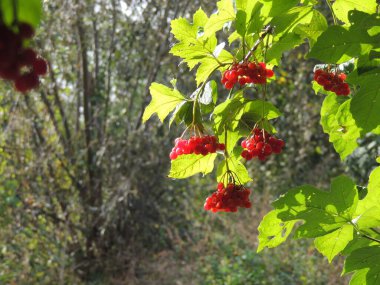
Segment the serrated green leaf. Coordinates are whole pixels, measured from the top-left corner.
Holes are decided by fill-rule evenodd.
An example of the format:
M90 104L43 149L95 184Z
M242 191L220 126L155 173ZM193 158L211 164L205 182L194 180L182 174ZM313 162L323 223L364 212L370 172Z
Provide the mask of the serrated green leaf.
M297 221L293 220L294 221L283 221L277 217L279 211L273 210L263 217L258 228L259 234L258 238L259 242L259 246L258 247L257 252L261 252L265 247L272 248L276 247L286 241L292 230L294 226Z
M275 30L275 34L274 38L277 39L281 38L284 35L292 32L298 25L302 24L306 24L310 23L313 17L313 6L298 6L291 9L285 13L282 13L272 19L271 24L276 27ZM281 1L284 2L286 1Z
M309 58L315 58L327 63L342 63L351 59L352 58L369 52L375 43L375 39L372 39L366 32L366 31L350 29L339 26L329 26L326 31L321 34L307 56Z
M201 120L201 113L200 115L199 105L196 109L196 117L195 122L193 119L193 114L194 102L192 101L184 101L177 105L177 106L170 119L169 123L169 127L171 126L174 121L178 124L182 122L184 122L186 126L188 126L194 122L196 123L201 123L200 118Z
M282 221L302 220L305 222L296 230L295 237L317 237L325 235L341 227L351 221L354 210L355 211L358 199L356 187L352 180L345 176L340 176L332 180L330 192L324 192L309 185L305 185L291 190L272 204L279 212L278 216Z
M236 14L236 30L239 35L243 37L245 36L246 32L246 24L247 16L246 12L242 10L238 10Z
M226 160L222 161L219 165L217 169L217 181L222 183L222 179L223 175L227 172L227 164L228 162L229 170L232 171L237 177L237 184L238 182L243 185L248 182L252 181L252 180L249 175L248 171L245 166L241 163L240 159L233 156L231 156Z
M343 274L346 274L351 272L355 272L355 273L349 285L364 285L362 284L371 285L375 285L379 284L380 280L380 265L378 261L380 260L380 246L371 246L369 247L361 248L354 251L345 259Z
M181 179L187 178L201 172L204 176L205 175L213 171L214 166L214 162L216 158L217 154L215 153L213 154L209 154L205 156L201 155L192 154L188 155L182 155L177 158L171 162L171 167L169 175L170 178Z
M352 99L351 109L352 115L354 118L358 127L362 129L364 133L370 132L376 129L380 124L380 89L372 85L365 88L360 89ZM377 79L379 82L379 77Z
M274 17L278 15L280 15L288 11L293 7L297 5L300 1L298 0L289 0L285 1L281 0L261 0L261 1L264 5L262 9L262 14L266 17Z
M236 129L239 124L240 119L244 112L245 101L244 98L238 96L231 99L228 99L224 102L218 105L215 109L213 114L214 120L214 129L217 135L223 133L226 125L228 126L228 129L232 131Z
M299 35L295 33L288 33L290 34L286 34L273 44L268 50L266 55L267 57L267 63L269 64L278 65L281 60L282 55L284 52L289 50L303 43L303 38Z
M210 16L210 18L206 24L204 28L204 36L207 38L211 36L214 36L217 31L221 30L226 23L235 20L235 11L231 0L222 0L218 2L217 3L218 11L214 14Z
M261 12L263 5L261 2L257 1L249 1L249 3L254 4L250 13L250 15L247 15L247 34L251 34L254 33L257 35L262 27L264 26L264 22L265 22L264 16ZM267 19L266 19L267 22L269 20Z
M257 122L263 118L265 118L269 120L277 118L282 115L280 111L271 103L267 101L259 100L253 100L251 101L250 101L245 104L244 113L245 115L249 116L252 120Z
M327 257L328 261L331 262L335 256L341 252L354 237L354 230L353 226L349 224L345 224L340 228L328 234L321 237L317 237L314 241L314 244L320 253Z
M376 13L376 11L377 5L376 0L365 0L367 1L359 0L336 0L332 6L335 14L338 19L346 23L349 23L348 14L349 11L354 10L362 11L367 13L370 14Z
M379 227L380 225L380 207L378 206L374 206L366 210L357 217L354 221L360 230L364 229L368 229L374 227Z
M328 25L326 18L318 11L314 9L312 19L310 23L304 24L300 24L295 28L294 32L304 37L308 38L311 47L314 45L318 37L327 29Z
M353 252L354 251L360 248L376 245L377 243L362 236L358 234L356 234L355 238L351 241L348 244L341 253L346 256Z
M179 18L171 21L171 32L177 40L182 41L191 41L195 40L199 37L199 33L200 29L204 27L208 20L208 18L205 12L200 8L197 11L193 16L193 23L189 23L185 18Z
M29 23L36 28L39 24L41 20L42 14L42 0L17 0L17 20L21 22ZM11 25L13 23L14 19L13 4L13 0L0 0L0 6L3 16L3 20L7 25Z
M151 102L146 108L143 115L143 122L146 122L154 113L158 113L157 114L162 123L167 116L171 112L176 108L178 104L182 103L186 99L178 90L170 88L164 85L156 83L152 83L150 87L150 91L152 98Z
M352 116L350 109L351 100L344 101L347 99L339 97L334 94L329 94L324 101L321 110L321 124L325 133L329 134L329 141L333 143L335 149L340 156L342 160L352 153L358 146L357 140L360 136L360 130L357 126L355 121Z
M380 204L380 167L376 167L371 173L369 177L369 181L367 189L368 189L368 192L366 196L363 200L360 200L358 204L358 208L356 214L357 217L374 207L378 207Z

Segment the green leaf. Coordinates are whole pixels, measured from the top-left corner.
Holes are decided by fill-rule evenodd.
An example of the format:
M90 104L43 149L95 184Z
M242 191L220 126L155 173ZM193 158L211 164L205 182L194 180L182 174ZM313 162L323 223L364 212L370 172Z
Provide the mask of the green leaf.
M359 29L350 29L339 26L331 26L319 36L316 42L307 56L309 58L315 58L327 63L342 63L362 54L368 53L371 49L376 40L370 37L367 32Z
M358 199L356 187L352 180L345 176L340 176L332 180L330 192L325 192L308 185L305 185L291 190L272 204L279 212L278 216L282 221L303 220L304 224L299 227L294 235L298 238L303 237L317 237L325 235L340 228L351 221L354 210L355 211Z
M247 15L245 11L239 10L238 9L236 16L236 30L239 35L243 37L245 36L246 32L246 25Z
M178 104L170 119L169 123L169 127L171 126L174 121L178 124L182 122L184 122L186 126L188 126L193 123L193 112L194 102L192 101L183 101L179 104ZM200 107L196 108L196 118L195 123L201 123L200 118L201 120L201 116L199 108Z
M234 59L232 55L228 52L225 50L221 50L219 56L213 56L208 58L204 58L201 62L201 63L197 70L196 74L196 78L197 86L201 85L204 82L209 78L211 74L219 68L221 63L223 64L226 63L232 63Z
M227 166L226 161L227 161L229 168L229 170L236 174L238 180L242 185L248 182L252 181L252 180L249 175L248 171L238 158L231 156L226 160L222 161L219 165L217 169L217 181L221 183L223 175L227 172Z
M346 100L345 98L339 97L334 94L329 94L324 101L321 110L321 124L325 133L329 134L329 141L333 143L335 149L340 155L341 159L345 159L349 155L358 147L357 140L360 136L360 130L357 126L355 121L352 116L350 109L351 100Z
M286 34L273 44L269 50L268 48L267 55L267 63L271 64L278 65L281 59L283 52L287 51L303 43L303 39L300 35L293 33L288 33L290 34Z
M370 132L376 129L380 124L380 89L375 86L377 85L367 85L359 90L353 98L352 100L351 109L352 115L355 120L358 127L361 128L364 133ZM379 77L377 77L377 81L379 81Z
M312 83L312 87L316 95L318 95L318 93L320 93L326 95L335 95L336 97L336 94L330 91L328 91L324 90L323 86L320 85L315 81L313 79Z
M171 21L171 32L177 40L182 41L196 41L200 34L200 30L204 27L208 20L206 13L200 8L193 16L193 23L191 24L184 18L179 18Z
M215 153L213 154L209 154L205 156L201 155L192 154L188 155L182 155L177 158L171 162L171 167L169 175L170 178L182 179L187 178L196 174L201 173L205 175L213 171L214 166L214 162L216 158L217 154Z
M232 131L236 129L239 124L240 119L244 112L245 100L241 96L237 96L231 99L228 99L224 102L220 104L215 108L213 116L214 118L214 129L217 134L222 134L224 131L226 125L228 129Z
M312 47L315 43L320 35L328 28L328 24L326 19L319 11L315 10L313 12L312 20L307 24L300 24L295 28L294 32L300 35L309 39L310 46Z
M224 25L228 22L235 20L235 11L233 7L232 2L231 0L222 0L218 2L217 3L218 11L214 14L210 16L210 18L206 24L204 28L204 36L207 38L211 36L214 36L216 32L223 28Z
M261 10L263 6L263 4L258 1L249 0L249 3L253 6L247 7L247 11L251 11L247 16L247 34L251 34L254 33L257 35L262 27L264 26L264 22L265 20L261 12ZM252 7L252 9L248 8Z
M359 201L356 216L359 216L367 211L371 210L374 207L378 207L380 204L380 167L376 167L371 173L369 177L369 181L367 189L368 189L368 193L364 199Z
M320 253L327 257L328 261L331 262L335 256L341 252L354 237L354 230L353 226L349 224L345 224L340 228L328 234L321 237L317 237L314 241L314 244Z
M349 23L348 14L348 12L352 10L356 10L365 12L369 14L373 14L377 12L376 11L377 5L376 0L365 0L367 1L359 0L336 0L332 6L335 14L338 19L346 23Z
M262 14L266 17L274 17L278 15L280 15L288 11L293 7L297 5L300 1L298 0L289 0L285 1L281 0L261 0L261 1L264 5L262 9Z
M42 15L42 0L17 0L17 20L20 22L25 22L31 24L35 29L39 25ZM12 24L14 20L13 4L13 0L2 0L0 3L0 7L3 14L3 18L4 22L8 25Z
M282 115L280 111L271 103L267 101L259 100L252 100L245 104L244 112L244 116L245 115L249 116L250 119L257 122L263 118L265 118L269 120L277 118Z
M162 123L167 116L171 112L176 108L178 104L182 103L186 99L178 90L169 88L164 85L156 83L152 83L150 87L150 91L152 98L151 102L146 108L143 115L143 122L146 122L154 113L158 113L157 114Z
M271 24L276 27L274 39L278 39L282 37L282 36L292 32L298 25L302 24L306 24L310 23L313 17L313 6L301 6L292 8L288 11L286 13L282 13L272 19ZM281 2L287 2L286 0Z
M351 272L355 272L355 273L349 285L364 285L362 284L371 285L375 285L379 284L380 280L380 265L378 261L380 260L380 246L371 246L354 250L346 259L344 264L343 275Z
M286 241L292 230L296 222L297 221L283 221L277 217L278 213L276 209L264 216L258 228L259 234L258 238L259 242L259 246L258 247L257 252L261 252L265 247L272 248L276 247Z

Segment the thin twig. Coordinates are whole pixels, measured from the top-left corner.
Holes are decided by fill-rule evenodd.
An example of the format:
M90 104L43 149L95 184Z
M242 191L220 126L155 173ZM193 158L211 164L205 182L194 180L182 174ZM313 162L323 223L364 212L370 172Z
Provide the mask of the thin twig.
M272 34L273 34L274 30L274 27L270 25L268 25L264 30L264 31L251 49L247 54L244 59L244 61L246 61L252 56L253 52L257 49L260 44L265 38L267 35Z

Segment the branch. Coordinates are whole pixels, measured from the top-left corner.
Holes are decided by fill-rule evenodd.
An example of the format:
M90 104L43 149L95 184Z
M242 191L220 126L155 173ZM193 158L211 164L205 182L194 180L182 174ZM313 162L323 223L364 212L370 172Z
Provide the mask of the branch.
M268 25L264 30L264 31L251 49L247 54L244 59L244 61L247 61L252 55L255 50L256 52L256 50L260 44L265 38L267 35L272 34L273 34L274 30L274 27L270 25Z

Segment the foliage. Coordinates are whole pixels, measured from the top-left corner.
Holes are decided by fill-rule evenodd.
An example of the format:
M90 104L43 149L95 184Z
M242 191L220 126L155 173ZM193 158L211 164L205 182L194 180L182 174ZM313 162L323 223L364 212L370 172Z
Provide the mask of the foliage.
M327 0L335 24L329 26L323 15L315 9L313 1L236 1L235 10L231 1L224 0L217 3L218 11L208 17L201 8L194 14L192 22L182 18L171 21L172 32L177 42L171 49L172 54L181 57L191 70L196 69L195 78L198 90L186 99L193 102L193 116L190 121L179 117L177 122L184 124L187 129L208 127L213 130L218 138L226 144L226 152L220 153L223 161L217 171L217 180L221 180L222 174L232 172L228 166L232 157L239 161L241 149L237 143L257 125L271 133L276 132L272 120L281 115L277 108L266 100L270 93L268 84L243 86L231 89L229 93L219 90L217 104L212 111L212 117L208 116L210 109L202 110L203 103L200 99L207 83L215 73L223 73L236 63L249 61L253 59L257 62L263 61L272 66L279 66L283 53L300 45L307 39L310 47L307 57L319 60L327 64L326 68L349 73L347 80L353 91L351 96L340 97L322 90L314 83L315 92L327 95L321 108L321 125L343 161L359 147L358 140L373 134L378 135L380 130L379 103L378 56L380 19L377 13L378 6L374 0L365 5L358 1L335 1L334 6ZM284 242L295 227L295 238L314 238L315 247L330 261L338 254L347 255L344 273L355 272L350 284L377 284L379 273L375 260L378 256L379 233L377 229L380 225L378 220L379 208L377 199L380 179L379 167L372 172L367 189L368 195L348 177L342 176L333 179L330 191L323 191L309 185L300 186L289 191L272 204L275 209L264 218L259 228L260 251L265 247L275 247ZM207 175L213 168L209 159L207 167L199 167L194 172L194 157L181 156L180 160L173 160L170 177L180 179L201 172ZM244 182L249 182L248 173L243 164L238 161L240 167L234 167L233 173ZM152 100L145 120L153 113L169 113L165 106L159 106ZM218 42L218 34L228 32L229 47L226 42ZM184 169L177 171L180 163L185 168L189 168L188 175L182 175ZM252 89L255 100L246 95ZM178 109L181 101L170 109ZM263 100L258 100L261 91Z

